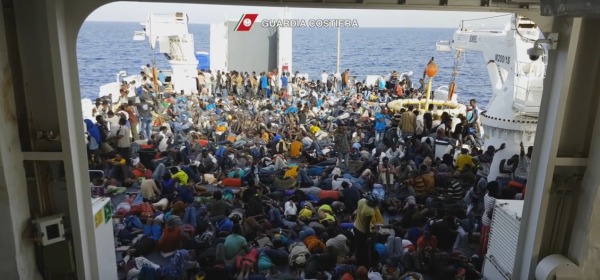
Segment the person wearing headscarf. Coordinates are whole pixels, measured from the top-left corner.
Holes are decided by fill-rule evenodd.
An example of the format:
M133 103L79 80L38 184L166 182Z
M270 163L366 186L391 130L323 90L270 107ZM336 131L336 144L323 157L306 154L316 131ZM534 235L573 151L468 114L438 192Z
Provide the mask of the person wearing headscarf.
M183 201L178 201L173 204L171 212L171 215L175 215L180 217L180 218L184 216L186 205Z
M326 246L332 248L333 252L335 252L340 260L346 257L347 257L350 252L350 248L348 246L348 240L346 236L342 234L340 234L326 241Z
M452 180L452 175L453 175L450 171L447 165L443 163L439 165L434 169L435 173L435 181L436 187L443 188L441 189L446 189L450 184Z
M180 217L176 215L170 215L167 220L166 225L160 238L157 243L157 250L166 255L170 254L181 248L182 244L182 229L183 223Z

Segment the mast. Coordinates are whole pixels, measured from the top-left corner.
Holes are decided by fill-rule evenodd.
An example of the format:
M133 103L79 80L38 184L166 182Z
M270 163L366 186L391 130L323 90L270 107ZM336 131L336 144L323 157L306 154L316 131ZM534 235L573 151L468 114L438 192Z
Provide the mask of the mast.
M339 26L338 25L337 36L337 62L336 73L340 73L340 69L341 51L341 30Z
M451 101L455 92L456 88L456 80L458 75L459 69L459 61L462 55L462 50L458 49L460 50L456 50L455 57L454 65L453 69L453 73L451 81L449 85L448 96L448 101Z

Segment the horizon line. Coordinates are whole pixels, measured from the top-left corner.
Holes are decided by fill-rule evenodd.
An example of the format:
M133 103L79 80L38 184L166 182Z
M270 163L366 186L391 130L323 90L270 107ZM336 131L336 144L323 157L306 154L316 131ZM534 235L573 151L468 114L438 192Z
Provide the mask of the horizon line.
M386 26L372 25L369 25L365 26L360 26L356 28L405 28L424 29L428 28L433 29L431 28L440 29L458 29L455 27L451 27L431 26L427 26L423 27L419 26ZM95 22L118 23L136 23L140 24L144 22L141 21L123 20L118 20L110 19L112 20L91 19L87 19L83 22ZM187 24L192 24L205 25L216 24L214 23L204 23L194 22L190 22ZM354 29L352 28L343 28L346 29ZM229 20L232 21L236 21L234 20Z

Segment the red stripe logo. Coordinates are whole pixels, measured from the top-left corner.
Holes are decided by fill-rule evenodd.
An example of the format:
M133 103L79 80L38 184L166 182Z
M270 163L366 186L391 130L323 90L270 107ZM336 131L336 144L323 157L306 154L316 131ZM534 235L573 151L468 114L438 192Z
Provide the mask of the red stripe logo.
M255 21L258 16L258 14L243 14L237 25L235 29L235 31L250 31L251 28Z

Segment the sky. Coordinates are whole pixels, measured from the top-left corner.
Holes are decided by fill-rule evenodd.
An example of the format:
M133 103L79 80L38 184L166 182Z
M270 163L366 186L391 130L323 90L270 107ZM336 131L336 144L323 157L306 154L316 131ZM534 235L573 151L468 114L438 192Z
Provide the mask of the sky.
M86 21L111 21L144 22L149 13L162 13L187 12L190 22L204 24L219 23L225 20L238 20L244 13L254 13L259 14L257 21L264 19L274 19L283 14L284 7L235 6L191 4L155 3L123 2L117 2L100 7L88 17ZM289 14L291 19L356 19L360 27L418 27L441 28L457 28L461 20L481 18L500 15L496 13L468 12L415 11L397 10L360 10L338 9L311 9L289 8ZM497 21L506 21L506 17Z

